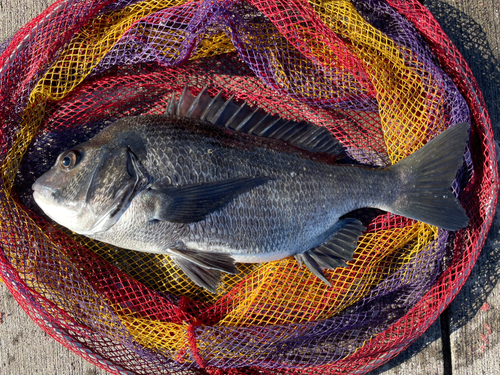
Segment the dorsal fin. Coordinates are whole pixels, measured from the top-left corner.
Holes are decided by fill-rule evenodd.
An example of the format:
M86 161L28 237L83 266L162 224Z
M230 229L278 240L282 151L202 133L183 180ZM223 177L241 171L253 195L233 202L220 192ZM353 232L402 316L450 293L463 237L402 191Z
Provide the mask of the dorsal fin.
M299 122L285 120L281 118L251 110L244 102L240 107L232 101L232 97L227 100L222 99L220 91L213 99L207 92L206 86L195 98L185 86L177 103L174 93L171 98L165 113L190 118L199 119L237 131L248 134L287 141L300 148L314 152L322 152L336 156L342 154L343 148L339 141L335 139L329 130L303 121Z

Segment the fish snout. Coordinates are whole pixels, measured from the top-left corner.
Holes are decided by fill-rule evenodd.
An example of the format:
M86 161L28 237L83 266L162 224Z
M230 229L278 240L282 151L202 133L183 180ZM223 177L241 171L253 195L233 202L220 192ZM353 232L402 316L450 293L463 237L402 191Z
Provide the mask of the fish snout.
M33 193L33 197L34 197L36 202L38 196L38 198L49 198L53 195L54 191L54 190L48 187L41 184L37 181L35 181L32 186Z

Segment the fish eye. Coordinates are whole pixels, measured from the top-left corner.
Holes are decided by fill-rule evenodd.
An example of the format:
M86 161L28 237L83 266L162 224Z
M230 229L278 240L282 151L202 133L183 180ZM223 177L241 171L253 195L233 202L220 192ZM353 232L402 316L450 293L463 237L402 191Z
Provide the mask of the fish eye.
M71 151L67 151L61 155L59 164L63 169L68 170L69 170L76 166L79 162L81 158L80 154L78 151L74 150L69 150Z

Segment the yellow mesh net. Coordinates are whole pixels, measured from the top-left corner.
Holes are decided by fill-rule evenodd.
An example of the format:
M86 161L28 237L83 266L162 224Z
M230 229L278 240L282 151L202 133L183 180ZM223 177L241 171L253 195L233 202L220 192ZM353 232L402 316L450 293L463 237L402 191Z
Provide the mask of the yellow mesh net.
M387 215L382 219L391 224L380 227L374 225L361 237L353 259L348 267L325 272L333 287L328 288L305 268L301 268L292 258L268 263L239 265L239 275L225 275L217 293L211 294L196 285L177 268L168 256L124 251L59 228L53 231L41 221L35 222L10 192L20 164L50 106L65 99L99 70L101 62L114 53L114 49L127 35L134 44L126 47L147 54L153 40L160 40L154 46L154 53L166 60L180 59L188 34L184 27L155 25L148 17L178 7L177 18L191 19L199 4L195 2L150 0L134 3L122 9L100 14L76 33L32 89L15 139L1 167L6 192L0 203L0 213L17 219L0 223L3 232L19 233L3 251L12 255L12 265L25 273L39 276L25 280L30 287L66 311L73 311L72 318L87 326L99 326L102 331L119 341L123 334L117 327L118 321L138 343L149 349L168 350L177 360L190 348L189 331L194 325L184 321L176 323L146 317L91 288L83 277L73 272L73 257L69 253L80 246L88 249L150 289L199 302L209 310L217 310L218 318L213 326L222 328L301 324L331 318L365 298L392 275L398 274L402 284L411 282L421 270L416 265L426 262L423 254L434 246L439 236L438 228ZM297 98L313 99L319 102L341 97L340 92L364 96L368 110L346 108L342 101L328 103L339 124L378 124L382 132L389 162L395 163L414 152L448 125L442 118L447 105L443 85L426 66L419 54L396 42L367 22L350 1L312 1L308 4L295 4L295 14L283 3L270 4L255 2L255 7L263 12L266 5L274 11L264 11L271 22L253 24L236 36L236 30L210 28L201 33L188 57L190 61L207 60L238 50L244 56L265 54L270 67L268 79L275 82L278 92L294 91ZM59 256L54 270L65 269L61 283L49 282L46 273L38 275L37 268L43 266L36 250L43 239L43 245ZM328 125L339 138L350 140L354 148L363 149L364 130L349 129ZM215 77L201 75L191 84L199 88L207 84L214 93L226 77L221 74ZM168 92L162 92L155 106L145 111L158 111L165 103L171 90L183 86L171 76ZM15 256L19 243L34 249L32 259L23 259ZM221 348L211 353L213 357L237 358L246 354L234 349L230 354ZM196 341L200 350L207 350L216 334L207 334ZM66 298L76 290L78 284L79 296L74 300ZM253 71L264 63L254 57ZM311 23L321 25L324 34L311 27ZM242 78L242 87L248 83L266 85ZM244 51L235 41L252 47ZM285 15L289 17L282 23L274 20ZM313 61L312 65L304 64L305 57ZM311 65L323 75L309 71ZM376 103L376 108L370 109L370 103ZM34 233L32 239L24 233ZM273 96L279 102L279 93Z

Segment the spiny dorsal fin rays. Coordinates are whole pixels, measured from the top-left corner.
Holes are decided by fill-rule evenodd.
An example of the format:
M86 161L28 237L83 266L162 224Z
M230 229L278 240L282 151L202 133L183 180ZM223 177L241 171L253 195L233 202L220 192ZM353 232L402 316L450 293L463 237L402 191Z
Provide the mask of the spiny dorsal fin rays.
M241 112L241 114L245 113L245 117L247 117L246 112L247 108L249 111L246 100L242 105L237 108L237 109L231 117L226 123L225 126L229 128L236 129L237 126L235 127L232 126L233 121L237 120L240 114ZM240 121L237 121L237 125L239 125Z
M208 121L214 124L220 125L225 127L229 127L228 126L227 120L225 120L227 117L231 118L233 108L236 106L231 104L233 104L232 100L234 96L231 96L230 98L222 103L215 114L210 118L207 117L207 121Z
M165 114L167 115L171 114L175 114L176 109L177 105L177 101L176 100L175 95L172 95L168 103L168 105Z
M235 130L240 131L248 124L253 124L249 121L253 118L252 117L258 112L254 111L252 112L250 112L235 128ZM251 134L252 134L251 130L246 133Z
M180 96L179 100L177 104L176 113L179 116L188 117L187 115L187 111L191 105L191 104L194 99L194 98L191 94L187 88L187 86L185 86Z
M322 152L337 156L342 153L343 147L333 136L329 130L303 121L297 122L283 119L267 114L262 114L256 110L252 111L245 102L240 106L234 103L232 97L227 100L222 99L220 91L214 98L209 96L206 85L195 98L185 86L177 103L174 94L170 100L165 114L174 114L179 116L198 119L244 133L268 138L279 139L289 142L300 148L314 152Z
M250 134L261 134L261 129L262 124L265 124L267 119L271 116L268 114L262 115L255 111L252 113L252 117L254 117L254 121L256 121L256 123L247 121L247 123L238 126L236 130L244 132ZM257 115L260 115L260 120ZM248 127L250 128L248 129L244 129Z
M210 100L210 101L200 117L201 120L210 122L210 120L217 111L220 104L224 102L222 98L222 91L219 91L216 96L212 98L206 94Z
M191 104L186 113L186 117L191 117L196 118L201 116L203 108L205 108L208 103L211 99L206 92L207 92L207 87L205 86L200 93L200 94L195 97Z

